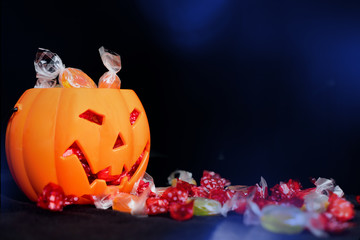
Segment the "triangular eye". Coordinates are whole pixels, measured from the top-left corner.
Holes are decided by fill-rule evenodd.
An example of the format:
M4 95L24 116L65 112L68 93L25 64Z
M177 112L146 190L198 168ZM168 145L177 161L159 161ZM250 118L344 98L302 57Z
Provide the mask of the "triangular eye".
M87 120L91 122L95 123L99 125L102 125L103 121L103 118L105 118L101 115L96 113L91 110L88 110L79 115L79 117Z
M130 114L130 124L133 125L136 121L138 117L140 114L140 112L136 109L134 109Z
M113 147L113 149L116 149L124 145L125 145L123 140L122 139L121 135L119 134L117 137L117 138Z

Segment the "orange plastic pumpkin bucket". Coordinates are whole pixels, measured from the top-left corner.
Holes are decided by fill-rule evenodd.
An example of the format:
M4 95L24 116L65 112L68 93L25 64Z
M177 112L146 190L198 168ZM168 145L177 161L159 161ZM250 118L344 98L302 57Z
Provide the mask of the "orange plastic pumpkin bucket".
M123 177L118 185L120 191L129 192L137 180L142 177L148 164L150 147L150 134L148 122L143 106L134 91L121 89L99 89L49 88L43 89L38 88L27 90L20 98L15 106L16 112L14 112L9 121L6 134L6 155L10 170L17 184L31 201L36 201L44 186L50 182L60 185L66 194L72 194L79 196L90 194L101 194L107 187L106 181L102 179L89 179L88 172L95 173L107 168L114 175L133 170L132 175ZM76 154L69 154L69 147L77 147L84 159L80 159ZM86 199L81 199L80 203L86 203Z

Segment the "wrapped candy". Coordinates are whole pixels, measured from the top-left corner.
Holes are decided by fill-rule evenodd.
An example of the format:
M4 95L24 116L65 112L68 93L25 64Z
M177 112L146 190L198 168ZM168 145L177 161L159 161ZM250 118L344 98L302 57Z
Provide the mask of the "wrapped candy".
M192 184L196 185L196 181L192 178L192 174L193 173L182 170L176 170L169 175L168 180L169 185L176 186L176 180L178 179L189 183ZM178 177L175 176L179 175L178 176Z
M305 212L298 208L294 206L284 205L268 205L261 209L260 209L258 205L250 199L248 198L247 207L244 214L244 225L257 225L261 224L263 228L267 229L269 231L277 233L288 234L296 234L304 230L304 229L308 229L311 233L318 237L324 237L328 235L325 231L325 223L317 221L317 218L319 218L319 214L311 212Z
M198 197L194 198L194 215L199 216L205 216L216 215L221 213L221 209L222 207L220 202L218 201L206 198L205 198Z
M344 194L343 190L337 185L335 185L335 181L331 179L322 178L318 178L315 182L314 184L316 185L315 191L310 192L304 196L304 205L307 211L314 212L318 212L320 213L326 211L328 207L329 203L329 195L335 195L338 197L342 197Z
M131 213L132 211L135 207L137 202L139 202L139 197L128 193L120 192L113 200L113 202L112 209L117 211Z
M56 78L59 74L59 69L63 68L62 62L60 58L59 58L57 54L53 53L46 49L39 48L34 61L34 65L36 73L37 81L35 87L36 88L50 88L55 86L56 84Z
M299 208L291 206L275 205L270 205L265 207L262 211L261 221L261 225L266 229L273 232L291 234L295 234L301 232L305 227L306 221L306 217L305 213L300 210Z
M141 194L148 188L150 188L150 194L151 192L155 193L156 191L156 190L153 178L146 172L145 172L143 177L137 181L134 185L132 190L131 193L132 194L137 196Z
M304 204L305 208L307 211L316 212L322 212L326 211L326 209L329 203L328 202L329 197L323 194L316 192L311 192L304 197Z
M147 214L146 203L150 192L150 188L147 188L143 193L138 196L132 194L121 192L114 198L112 208L114 210L122 212L127 212L137 216L146 216Z
M224 205L222 209L222 213L225 217L227 213L225 210L230 211L234 211L240 214L244 214L245 211L247 207L247 198L244 194L244 191L242 190L240 191L236 191L232 198L227 201Z
M162 196L162 194L170 187L156 187L155 190L156 195L158 196Z
M53 211L62 211L64 206L65 206L77 203L79 199L79 197L72 195L65 195L65 194L61 186L58 185L50 182L43 189L42 194L39 195L37 202L37 206L41 208Z
M337 221L344 222L348 221L354 218L355 214L354 205L350 203L350 202L343 198L342 198L335 194L331 194L329 198L329 205L327 209L327 212L332 214L332 215Z
M121 69L121 61L120 57L121 56L116 53L106 49L102 46L99 50L100 55L103 62L105 66L109 71L103 74L100 79L99 82L99 88L111 88L120 89L121 81L117 74Z
M193 216L194 212L194 201L188 201L190 202L181 203L175 202L169 205L169 212L171 217L176 220L181 221L189 220Z
M329 195L330 191L340 197L342 197L344 194L343 190L337 185L335 185L335 181L333 179L329 179L319 177L314 184L316 185L316 192L328 195Z
M35 88L42 88L55 87L56 83L56 77L58 77L60 83L63 87L68 88L95 88L97 87L93 80L81 70L73 68L66 68L59 56L55 53L53 53L47 49L39 48L34 63L36 74L36 76L38 79L36 83Z
M148 197L154 195L155 189L153 178L149 174L145 173L142 179L139 179L134 185L132 190L130 194L128 193L120 192L116 194L115 198L113 198L112 206L113 210L117 210L118 211L131 213L132 215L143 216L147 216L147 201Z
M115 186L108 186L105 190L105 192L104 193L99 195L93 196L93 201L96 208L101 209L107 209L113 206L113 201L120 193L119 188Z

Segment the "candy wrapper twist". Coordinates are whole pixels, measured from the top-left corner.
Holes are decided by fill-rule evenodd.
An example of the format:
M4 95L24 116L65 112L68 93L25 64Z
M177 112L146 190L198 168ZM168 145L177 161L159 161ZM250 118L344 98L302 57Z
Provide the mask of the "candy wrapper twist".
M117 74L121 69L121 61L120 57L121 56L116 53L106 49L102 46L99 50L100 55L103 62L105 66L109 71L103 74L99 80L99 88L111 88L120 89L121 83L121 81Z
M50 88L56 86L56 77L58 77L60 84L65 88L95 88L97 87L93 80L81 70L73 68L66 68L59 56L55 53L43 48L39 48L34 62L37 80L35 88Z

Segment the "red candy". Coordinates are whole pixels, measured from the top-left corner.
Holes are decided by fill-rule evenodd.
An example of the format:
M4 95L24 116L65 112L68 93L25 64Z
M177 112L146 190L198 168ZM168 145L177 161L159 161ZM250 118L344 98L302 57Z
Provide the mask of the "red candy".
M190 201L189 203L180 203L174 202L170 204L169 213L170 211L170 216L174 219L180 221L188 220L188 219L192 218L193 214L193 211L194 201Z
M161 198L168 200L169 203L175 202L176 203L184 203L188 198L188 193L185 191L179 189L175 187L169 187L169 188L165 190L163 194L162 193Z
M64 206L70 205L72 204L76 204L76 203L79 199L80 198L74 195L66 195L64 201Z
M278 205L279 203L275 201L269 200L270 199L256 198L258 199L253 199L254 202L258 205L260 209L262 209L266 206L271 205Z
M309 189L305 189L297 192L295 195L297 198L304 199L305 196L315 191L317 189L315 188L307 188Z
M64 152L63 157L65 157L69 156L73 154L77 156L77 157L81 163L84 170L88 178L90 184L91 183L96 179L96 174L93 174L89 165L82 151L76 143L74 143Z
M266 187L264 192L262 187L261 187L257 184L253 186L251 186L248 188L248 192L249 194L254 193L254 197L255 199L260 198L264 199L268 197L268 194L267 187Z
M74 143L64 152L63 156L65 157L69 156L73 154L77 156L80 161L86 160L85 159L85 157L83 153L76 143Z
M339 233L343 232L351 227L355 226L354 225L354 223L346 222L340 222L335 219L337 218L331 217L333 218L329 218L327 222L326 221L325 229L327 232L334 233Z
M76 203L79 199L79 198L73 195L68 195L67 197L64 193L63 189L58 185L53 183L48 183L44 188L42 193L39 197L37 202L37 206L42 208L45 209L53 211L62 211L64 206Z
M210 191L206 188L201 186L197 187L199 186L193 186L191 189L190 196L193 197L201 197L208 198L209 192Z
M142 193L149 187L150 183L151 182L146 182L141 179L139 182L139 184L136 191L137 195L140 195Z
M86 119L91 122L95 123L99 125L102 125L103 119L104 117L89 110L87 110L87 111L79 115L80 118L82 118Z
M226 193L228 197L228 199L230 199L235 195L235 191L234 190L230 190L228 189L227 188Z
M241 197L239 198L238 198L236 202L234 207L234 211L239 214L244 214L247 206L247 203L246 198L242 197Z
M135 109L130 113L130 124L133 125L136 121L140 113L140 112Z
M360 203L360 195L358 195L357 197L356 195L356 200L358 203L359 205Z
M44 188L42 193L39 197L38 199L37 206L46 209L53 211L62 211L65 201L65 195L62 188L59 186L53 183L48 183Z
M355 214L354 207L351 203L344 199L339 197L335 194L331 194L329 198L329 205L327 209L327 212L331 213L338 221L345 222L351 220L354 216Z
M153 215L160 214L168 212L169 206L169 202L165 199L155 197L151 197L146 200L147 214L149 215Z
M224 178L223 177L222 179L220 175L210 171L204 171L203 174L203 176L200 181L200 185L203 187L207 188L208 190L217 189L222 189L226 186L230 185L230 181Z
M149 187L150 187L150 182L146 182L142 180L140 180L139 184L136 190L136 195L140 195L141 194ZM156 193L155 193L150 190L148 198L149 197L155 197L157 196Z
M81 162L89 179L90 183L94 180L97 179L101 179L106 181L107 185L119 185L124 177L128 175L129 179L131 178L138 168L144 156L144 151L139 157L138 159L128 172L124 171L120 174L116 175L111 175L110 172L110 167L108 167L100 171L96 174L93 174L84 156L83 158L85 162L85 164L83 161ZM83 153L80 150L81 154ZM81 160L82 158L80 154Z
M317 218L313 219L311 219L311 225L316 228L321 230L325 230L327 232L335 234L341 233L343 232L354 225L354 223L338 221L333 215L327 212L323 213L321 213Z
M123 174L117 175L110 175L110 167L108 167L100 171L96 174L96 178L101 179L106 181L108 185L118 185L120 184L122 179L126 174L126 172L121 173Z
M131 178L138 168L144 157L145 153L145 151L143 151L135 163L131 168L129 172L126 174L130 177L128 178Z
M208 198L219 201L222 205L228 200L230 199L226 191L222 189L214 189L210 190L209 196Z
M191 193L191 190L194 185L184 181L177 179L176 186L176 188L188 193Z
M210 171L204 170L203 173L203 177L215 178L217 179L221 178L220 174L216 173L212 171Z
M295 196L291 198L286 198L279 201L279 203L288 205L292 205L296 207L300 208L302 207L304 203L304 199L302 198L300 198L296 196Z
M280 201L282 199L286 198L290 198L297 194L297 193L301 191L301 185L298 181L290 179L287 183L283 183L277 184L272 188L270 189L272 193L271 194L271 199L276 201Z

